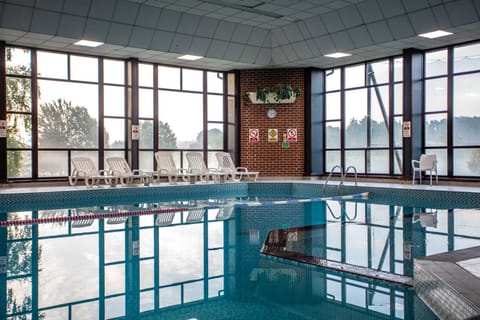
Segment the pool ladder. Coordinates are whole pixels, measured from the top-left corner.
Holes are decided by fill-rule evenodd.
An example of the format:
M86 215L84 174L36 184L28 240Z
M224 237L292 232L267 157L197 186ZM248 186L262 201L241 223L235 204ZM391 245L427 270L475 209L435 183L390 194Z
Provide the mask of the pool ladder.
M352 170L354 175L355 186L357 186L357 172L356 167L352 165L347 167L344 172L342 166L338 165L334 165L336 166L333 166L328 177L324 184L322 192L324 193L327 185L331 178L334 173L335 173L336 169L338 169L340 174L340 182L337 186L337 188L336 192L338 193L346 178L349 172Z

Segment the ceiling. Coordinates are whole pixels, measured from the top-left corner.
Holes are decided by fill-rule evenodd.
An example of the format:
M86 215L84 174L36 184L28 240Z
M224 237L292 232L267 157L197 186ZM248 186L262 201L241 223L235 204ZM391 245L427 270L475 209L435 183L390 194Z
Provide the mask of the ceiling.
M122 58L136 58L143 61L219 70L262 68L285 68L310 67L327 68L400 54L404 48L428 49L480 39L480 0L238 0L0 0L0 39L11 45L17 45ZM419 33L432 31L438 29L449 31L454 34L433 40L419 37ZM73 45L79 39L99 41L105 43L95 49ZM323 55L337 51L352 53L350 57L338 59L328 58ZM191 54L205 57L196 61L185 61L177 59L182 54Z

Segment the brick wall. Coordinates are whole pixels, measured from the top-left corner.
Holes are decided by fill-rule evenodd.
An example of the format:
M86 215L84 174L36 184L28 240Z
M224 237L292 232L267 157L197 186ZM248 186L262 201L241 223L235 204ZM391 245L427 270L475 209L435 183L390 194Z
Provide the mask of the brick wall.
M241 99L240 114L240 143L241 165L255 171L259 171L261 176L304 176L304 145L305 141L304 114L304 69L267 69L265 70L243 70L240 74L240 83L241 93L255 91L255 87L273 87L278 84L291 84L294 89L301 88L301 94L293 104L279 104L274 106L277 111L277 115L273 120L267 117L267 107L261 104L252 104ZM288 128L297 128L297 142L289 143L289 148L282 148L282 139ZM259 129L260 137L259 142L249 142L249 129ZM268 129L278 129L278 142L268 142Z

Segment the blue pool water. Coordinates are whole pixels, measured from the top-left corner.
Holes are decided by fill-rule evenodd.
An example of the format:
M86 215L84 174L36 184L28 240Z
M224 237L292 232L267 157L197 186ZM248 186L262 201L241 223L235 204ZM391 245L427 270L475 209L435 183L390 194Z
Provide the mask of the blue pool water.
M104 190L48 195L30 195L42 199L34 206L21 200L26 196L0 197L0 222L33 219L41 223L0 226L0 275L1 279L0 314L5 314L7 319L334 319L424 319L435 319L433 312L417 297L413 288L396 280L413 277L413 259L418 257L480 245L480 215L477 196L455 202L440 195L445 201L432 200L428 195L391 193L391 199L378 190L371 190L370 200L342 201L332 200L272 205L234 206L238 204L262 203L290 199L308 199L319 195L318 187L302 186L295 190L289 185L239 184L216 190L212 186L198 187L176 187L169 192L149 189L111 191L110 197L105 197ZM348 272L315 266L312 260L331 262L353 268ZM388 278L380 280L356 273L354 269L382 271ZM349 194L362 190L343 190ZM108 213L108 218L97 217Z

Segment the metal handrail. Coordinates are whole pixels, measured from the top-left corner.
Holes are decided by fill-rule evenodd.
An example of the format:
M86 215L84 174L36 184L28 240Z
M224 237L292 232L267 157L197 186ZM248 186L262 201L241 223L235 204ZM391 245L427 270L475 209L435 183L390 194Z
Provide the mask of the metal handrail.
M343 180L345 180L347 176L349 171L351 170L349 169L352 169L354 173L355 185L356 187L357 185L357 171L355 166L352 165L347 167L344 173Z
M343 180L343 169L340 165L337 165L333 166L328 177L323 186L322 193L324 193L326 188L327 184L329 181L332 175L335 171L336 168L340 169L339 170L340 176L341 178L340 183L337 187L337 193L338 191L340 186Z

